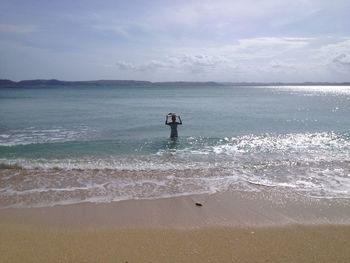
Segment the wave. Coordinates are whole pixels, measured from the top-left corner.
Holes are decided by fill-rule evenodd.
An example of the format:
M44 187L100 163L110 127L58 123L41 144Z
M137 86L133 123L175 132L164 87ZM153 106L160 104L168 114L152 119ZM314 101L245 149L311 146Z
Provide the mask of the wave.
M268 134L260 135L247 135L236 137L216 139L215 138L195 137L182 138L177 141L166 140L161 142L152 140L141 143L131 144L132 149L125 154L121 151L116 154L87 154L75 155L69 158L26 158L0 158L0 168L7 166L28 169L81 169L85 170L94 169L137 170L157 170L190 169L204 163L219 162L223 165L226 162L250 160L277 160L281 162L284 157L289 164L300 161L305 162L312 162L316 160L348 160L350 156L350 138L348 134L324 133ZM84 141L79 145L79 150L84 147ZM110 147L120 147L121 144L115 144ZM101 143L103 148L109 143ZM69 155L69 149L65 151L65 155ZM72 147L71 143L67 148ZM104 151L95 151L99 153Z
M350 164L341 162L328 162L302 163L295 166L291 166L276 162L274 163L259 163L223 165L219 163L213 164L204 164L191 169L137 170L94 169L88 170L75 169L71 170L55 169L42 170L38 169L0 169L0 207L22 207L45 206L82 202L106 202L135 199L149 199L185 195L231 191L273 191L298 193L304 196L322 198L350 198Z
M0 146L9 147L21 145L41 144L48 143L55 143L60 142L75 141L80 140L87 137L87 134L92 131L89 131L88 127L82 126L77 127L73 127L72 129L68 129L61 127L55 127L48 129L42 129L35 127L29 127L22 129L16 129L11 131L11 133L4 133L0 134Z
M94 202L106 202L130 199L145 199L203 193L210 193L226 191L259 191L269 189L276 191L292 191L307 196L321 198L350 198L350 142L348 134L331 133L302 133L278 135L269 134L259 135L250 135L228 138L217 138L190 137L164 143L149 142L143 147L159 148L152 152L145 151L140 154L80 156L61 158L0 158L0 207L31 206L42 206L89 201Z

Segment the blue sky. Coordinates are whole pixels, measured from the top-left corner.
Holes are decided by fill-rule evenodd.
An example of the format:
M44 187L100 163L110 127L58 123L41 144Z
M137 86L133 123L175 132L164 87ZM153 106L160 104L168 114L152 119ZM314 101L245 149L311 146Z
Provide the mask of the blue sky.
M58 1L40 0L0 0L0 77L15 80L43 78L54 78L64 80L125 79L159 81L285 81L350 81L350 0L239 0L193 1L189 0L157 1L146 0L132 1L62 0Z

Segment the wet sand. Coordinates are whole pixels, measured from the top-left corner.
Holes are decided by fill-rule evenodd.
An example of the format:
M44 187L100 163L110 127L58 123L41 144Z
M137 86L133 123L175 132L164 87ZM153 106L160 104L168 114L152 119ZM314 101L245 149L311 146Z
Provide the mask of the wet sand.
M45 208L11 209L0 209L0 262L350 262L350 205L348 200L323 200L311 198L305 198L289 194L287 196L271 192L259 193L230 193L149 200L123 201L106 204L96 204L86 203ZM203 206L195 206L197 201Z

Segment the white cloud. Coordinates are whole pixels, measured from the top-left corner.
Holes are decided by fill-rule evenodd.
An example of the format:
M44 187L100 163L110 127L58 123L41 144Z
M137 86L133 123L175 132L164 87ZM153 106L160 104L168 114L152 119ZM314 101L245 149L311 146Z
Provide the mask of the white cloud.
M267 0L263 1L249 0L218 0L216 1L206 0L200 1L177 1L170 4L163 9L160 17L164 18L164 23L175 24L181 24L194 26L205 21L209 21L210 23L223 21L230 22L255 18L264 17L273 13L280 14L292 13L294 17L300 15L309 14L311 10L319 9L320 1L312 0L307 1L301 0L286 0L282 1L276 0Z
M143 71L147 71L168 70L174 69L193 72L193 73L197 73L216 69L221 66L225 65L229 61L219 56L212 56L201 54L194 54L192 55L186 54L179 56L170 56L166 57L162 60L156 60L154 59L144 63L136 64L123 61L117 61L115 64L119 70Z
M180 67L187 67L193 70L194 71L199 71L212 70L216 68L221 65L225 64L228 61L222 57L218 56L212 56L204 54L196 54L190 55L186 54L178 57L174 57L172 60Z
M137 67L131 63L130 63L123 61L117 61L115 64L116 67L121 70L137 70Z
M318 60L326 66L330 68L334 72L345 73L350 75L350 39L346 38L341 40L334 43L328 44L321 47L314 52L314 56L315 60Z
M285 61L276 60L272 60L268 65L268 68L274 70L282 71L286 70L290 71L291 70L295 70L296 68L294 64L285 62Z
M168 48L168 52L174 53L179 55L186 54L196 54L199 52L205 56L220 58L219 60L224 60L228 61L232 60L241 62L250 60L255 61L263 59L271 59L276 57L285 56L310 48L313 41L316 41L312 38L270 37L260 37L256 38L246 38L234 41L230 44L223 43L223 44L212 45L210 44L206 46L203 45L199 48L194 45L193 46Z
M152 60L138 66L138 70L145 71L152 71L160 69L166 69L173 68L173 65L167 61Z
M180 72L185 79L190 78L227 81L235 81L239 78L240 81L251 81L255 80L260 81L309 81L326 80L332 76L342 79L346 78L344 72L350 70L350 47L347 39L330 38L279 37L261 37L257 38L242 39L233 44L213 47L203 47L199 49L194 47L175 47L164 50L158 50L154 54L149 54L152 58L145 62L135 60L134 63L126 62L117 62L118 69L137 72L148 72L159 73L159 75L152 75L153 78L159 78L166 74L170 75L176 72Z
M253 36L263 34L268 35L270 29L283 28L288 25L306 18L313 15L319 11L324 9L330 4L326 1L314 0L266 0L262 1L252 0L220 0L216 1L206 0L199 1L191 0L183 1L165 1L161 4L151 2L144 8L136 12L131 8L124 10L120 8L100 8L88 9L78 15L74 14L64 16L75 22L79 21L95 31L107 31L121 36L139 38L138 34L141 32L146 35L155 37L155 40L169 39L177 41L182 41L195 38L202 40L211 41L207 38L213 38L217 37L225 41L229 40L240 39L244 36Z
M257 38L243 39L238 41L238 45L234 46L234 48L239 55L248 58L271 58L280 55L289 51L304 48L308 45L311 39L307 38L299 38L277 37L263 37L265 38L259 37L261 38Z
M346 54L342 53L343 54L340 54L334 58L333 59L333 63L343 66L350 67L350 54Z

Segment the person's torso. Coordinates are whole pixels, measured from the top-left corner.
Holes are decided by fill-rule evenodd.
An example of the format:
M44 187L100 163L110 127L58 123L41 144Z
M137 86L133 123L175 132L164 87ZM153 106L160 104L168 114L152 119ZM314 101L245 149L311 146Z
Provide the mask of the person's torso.
M169 124L171 129L171 136L177 136L177 127L178 123L176 121L175 123L171 123Z

